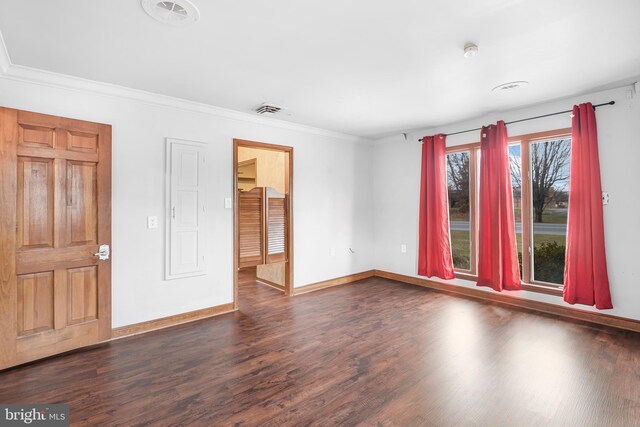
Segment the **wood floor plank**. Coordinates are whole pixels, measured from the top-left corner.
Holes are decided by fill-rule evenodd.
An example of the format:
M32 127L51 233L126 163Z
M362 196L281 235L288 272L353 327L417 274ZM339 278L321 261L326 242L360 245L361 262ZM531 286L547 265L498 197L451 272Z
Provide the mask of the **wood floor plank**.
M377 277L289 298L280 291L255 282L255 269L240 271L240 311L129 338L39 362L0 373L0 403L69 403L73 426L185 425L206 426L360 425L371 426L487 426L629 426L640 425L640 333L612 329L453 296Z

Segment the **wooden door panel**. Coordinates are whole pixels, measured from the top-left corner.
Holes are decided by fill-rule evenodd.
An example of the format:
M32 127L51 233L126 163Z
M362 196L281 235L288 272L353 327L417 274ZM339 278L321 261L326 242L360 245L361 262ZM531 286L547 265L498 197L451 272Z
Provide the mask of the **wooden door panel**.
M97 319L97 266L86 267L73 269L69 269L67 278L68 304L67 311L68 315L67 324L72 325Z
M18 145L28 147L51 148L54 148L54 129L46 127L36 126L25 124L21 124L19 127L19 134Z
M98 149L98 135L93 133L88 133L73 131L69 131L71 132L67 132L66 138L67 144L67 150L71 151L75 151L87 153L96 153Z
M17 276L17 315L18 335L22 336L47 330L54 329L54 276L53 271L45 272Z
M49 159L18 157L18 165L17 186L18 190L17 205L17 233L18 249L26 249L48 247L53 247L54 233L54 215L53 211L54 203L54 183L53 160Z
M67 174L66 187L66 210L67 214L66 227L67 237L66 242L67 246L83 244L97 244L97 164L84 162L68 161L66 167Z
M110 260L99 262L96 256L100 244L111 244L111 126L9 109L0 108L0 265L0 369L109 339L111 332L111 313Z

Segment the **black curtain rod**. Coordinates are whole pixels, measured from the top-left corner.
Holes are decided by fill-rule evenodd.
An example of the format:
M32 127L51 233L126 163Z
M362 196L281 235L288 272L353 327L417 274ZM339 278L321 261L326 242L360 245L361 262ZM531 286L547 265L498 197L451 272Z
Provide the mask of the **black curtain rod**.
M558 115L563 114L570 113L574 110L566 110L563 111L542 115L521 119L508 122L505 122L505 125L537 119ZM479 131L483 128L482 127L471 129L445 134L448 136L471 132L475 131ZM614 105L616 101L609 101L609 102L593 105L594 111L598 107L609 105ZM421 143L422 138L417 140Z

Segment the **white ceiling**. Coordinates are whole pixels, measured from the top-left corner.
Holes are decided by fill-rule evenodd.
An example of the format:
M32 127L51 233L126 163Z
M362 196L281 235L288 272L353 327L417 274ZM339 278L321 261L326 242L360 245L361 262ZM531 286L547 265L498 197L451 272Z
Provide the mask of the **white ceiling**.
M462 120L486 113L573 95L618 82L630 82L640 74L640 1L636 0L386 0L328 0L312 2L296 0L192 0L202 12L200 21L187 28L164 26L145 14L138 0L89 1L85 0L0 0L0 26L12 63L163 94L246 112L266 101L289 107L280 119L361 136L375 136ZM491 93L493 86L513 80L528 80L529 87L509 93ZM479 56L465 60L461 51L468 40L479 44Z

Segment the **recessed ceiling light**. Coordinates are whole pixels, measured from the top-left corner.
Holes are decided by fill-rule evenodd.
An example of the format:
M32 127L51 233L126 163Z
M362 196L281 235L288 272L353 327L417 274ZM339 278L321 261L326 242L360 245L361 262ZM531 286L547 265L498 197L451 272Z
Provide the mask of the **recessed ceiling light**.
M464 47L464 51L463 56L466 58L470 58L476 56L479 50L477 45L473 43L466 43Z
M497 92L501 92L512 91L517 89L528 85L529 83L526 81L513 81L515 82L510 82L499 85L493 88L492 91Z
M185 26L194 23L199 20L200 14L196 6L190 0L173 0L169 1L153 0L141 0L141 4L146 13L153 18L162 23L175 26Z

